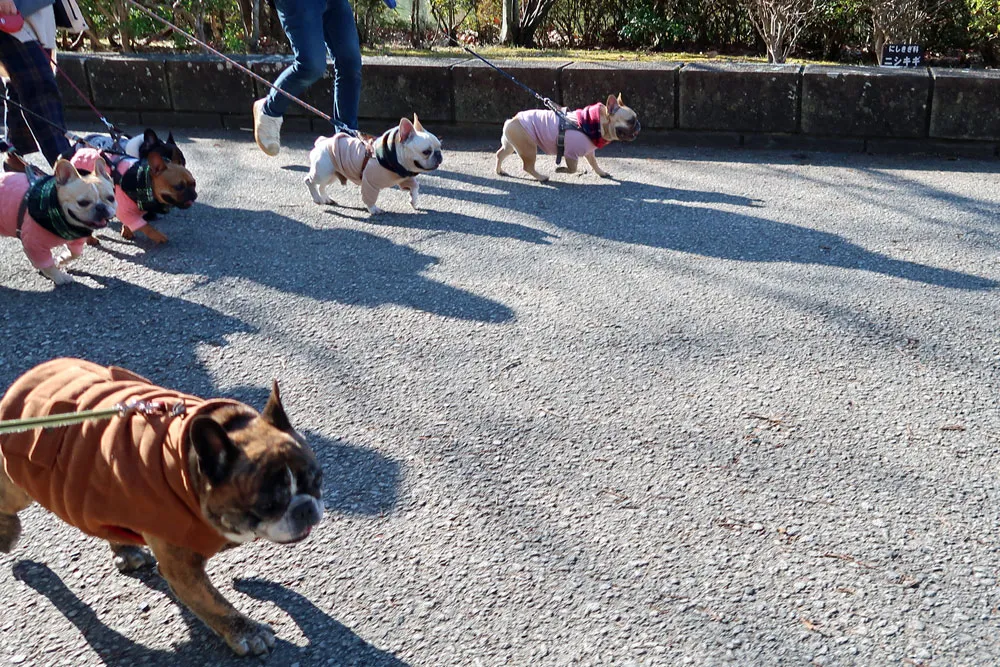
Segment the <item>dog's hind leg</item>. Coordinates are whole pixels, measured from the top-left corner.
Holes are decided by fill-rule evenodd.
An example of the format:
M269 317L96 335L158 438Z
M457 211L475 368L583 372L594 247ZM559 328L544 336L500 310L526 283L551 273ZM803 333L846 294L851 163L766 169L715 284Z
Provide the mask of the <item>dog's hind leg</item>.
M0 552L9 553L15 546L22 532L22 528L17 513L31 505L33 501L30 496L14 484L5 471L0 456Z
M535 170L535 166L537 155L537 146L520 121L515 118L505 123L504 137L517 153L522 161L524 171L540 182L548 182L548 177L541 174Z
M501 147L496 153L496 158L495 171L497 175L506 175L502 166L507 157L513 154L515 150L511 142L507 136L509 124L516 121L513 119L509 119L504 123L501 139Z
M156 564L155 558L149 550L145 548L137 546L113 542L109 541L109 545L114 555L113 561L117 569L121 572L125 573L132 572L147 566L151 566Z

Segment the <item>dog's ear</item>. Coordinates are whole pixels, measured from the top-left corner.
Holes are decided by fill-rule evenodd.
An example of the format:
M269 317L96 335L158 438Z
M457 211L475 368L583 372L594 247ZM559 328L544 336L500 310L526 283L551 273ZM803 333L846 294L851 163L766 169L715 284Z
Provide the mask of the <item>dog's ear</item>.
M59 159L54 166L54 174L57 185L62 186L66 185L70 181L81 177L75 166L65 159Z
M157 152L151 152L146 158L151 170L151 174L155 177L163 173L167 168L166 160Z
M94 164L94 172L100 177L108 181L112 181L113 180L107 164L103 158L97 157Z
M621 92L620 92L617 97L617 104L620 106L625 106L622 96Z
M154 130L147 128L144 133L143 138L142 149L147 151L160 143L160 141Z
M264 421L278 429L285 432L292 432L293 429L281 402L277 380L274 380L269 398L261 414Z
M614 112L618 110L620 102L618 98L613 95L609 95L606 105L609 113L613 114Z
M418 132L423 132L424 129L416 113L414 113L414 122L413 120L414 129Z
M204 415L194 418L189 428L189 439L198 457L198 463L199 469L212 484L217 485L226 481L240 453L221 425L209 417Z
M173 136L172 131L170 131L166 140L166 143L172 145L176 146L176 142Z
M415 130L414 126L407 118L402 118L399 124L399 138L401 142L407 141L413 134Z

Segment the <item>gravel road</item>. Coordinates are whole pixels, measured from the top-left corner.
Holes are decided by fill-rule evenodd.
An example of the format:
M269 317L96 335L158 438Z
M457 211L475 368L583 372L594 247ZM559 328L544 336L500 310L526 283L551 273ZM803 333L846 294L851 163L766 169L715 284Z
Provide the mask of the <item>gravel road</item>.
M994 665L1000 662L999 534L1000 387L1000 163L924 158L656 148L642 143L603 150L601 164L619 180L557 174L548 185L492 174L493 141L448 139L442 171L422 178L423 212L412 212L403 192L383 192L384 217L370 219L355 188L333 189L342 208L316 207L302 184L311 136L294 136L277 159L263 157L246 132L190 132L182 142L199 184L200 203L158 225L171 239L164 248L102 232L103 248L89 249L74 268L79 284L57 290L31 269L16 240L0 239L0 387L42 360L68 354L126 367L163 384L203 395L228 395L261 407L272 377L278 378L291 420L310 440L325 468L327 517L309 540L293 547L251 544L212 559L209 574L235 605L277 631L271 666L355 665L364 667L546 665ZM25 536L13 555L0 555L0 665L247 665L174 601L156 574L119 575L105 547L35 507L24 512Z

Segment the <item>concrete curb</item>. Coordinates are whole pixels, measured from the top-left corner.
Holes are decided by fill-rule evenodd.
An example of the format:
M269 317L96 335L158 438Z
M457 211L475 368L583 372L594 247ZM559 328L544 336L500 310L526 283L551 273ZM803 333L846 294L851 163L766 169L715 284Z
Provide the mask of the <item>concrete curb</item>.
M596 62L519 60L496 63L542 95L575 108L621 92L626 103L636 109L645 129L654 131L658 139L685 145L736 145L754 147L920 152L1000 157L1000 72L932 69L892 70L873 68L752 64L740 63ZM173 127L235 127L246 124L252 100L265 94L265 87L218 59L199 55L86 55L61 53L60 66L106 115L118 123ZM361 126L375 132L415 112L430 126L497 136L500 124L519 110L538 106L529 94L476 60L459 58L372 57L364 60ZM291 61L288 57L239 57L235 58L260 75L273 80ZM330 125L293 105L285 124L289 129L326 133ZM323 110L330 107L331 71L306 94L306 101ZM59 81L70 117L87 118L75 112L88 107L63 80Z

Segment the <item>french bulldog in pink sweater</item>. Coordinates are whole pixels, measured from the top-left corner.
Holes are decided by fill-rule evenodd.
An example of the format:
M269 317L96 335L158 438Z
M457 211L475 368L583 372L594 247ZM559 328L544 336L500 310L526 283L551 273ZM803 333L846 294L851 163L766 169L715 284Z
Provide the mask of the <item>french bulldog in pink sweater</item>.
M34 267L57 285L72 283L74 279L60 268L79 256L93 231L106 227L110 218L115 216L117 210L114 185L107 165L102 158L95 161L92 173L82 176L70 162L62 159L55 164L53 176L41 177L32 184L24 173L0 173L0 235L18 238L21 242L25 253ZM63 247L54 257L51 251Z

